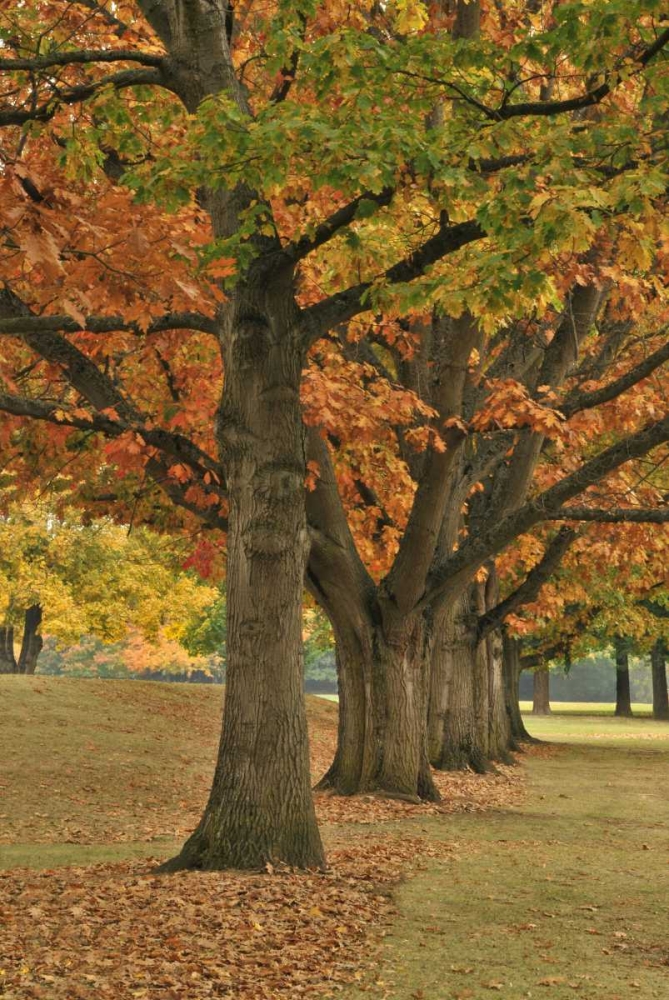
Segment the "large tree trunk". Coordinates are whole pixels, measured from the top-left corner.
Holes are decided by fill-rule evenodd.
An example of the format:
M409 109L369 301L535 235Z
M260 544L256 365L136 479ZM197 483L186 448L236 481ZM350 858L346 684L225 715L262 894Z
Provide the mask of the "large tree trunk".
M222 735L212 789L202 820L179 854L166 868L258 869L277 862L301 868L323 867L324 857L311 794L306 714L303 692L302 599L309 543L305 507L305 446L299 383L308 345L294 297L294 261L284 257L278 235L271 229L271 208L266 205L267 219L248 239L249 259L240 259L237 280L219 309L218 326L225 381L215 428L228 499L227 574L227 676ZM246 92L239 81L230 50L227 4L193 0L188 3L140 3L144 13L168 51L169 83L192 115L206 98L217 95L233 101L243 116L250 113ZM214 237L224 242L244 232L251 208L260 207L261 197L237 178L220 178L214 187L199 190L198 199L211 218Z
M388 636L381 625L369 626L364 635L343 633L335 627L339 693L339 726L337 751L332 765L317 787L334 791L340 794L373 793L414 801L439 799L427 758L426 727L430 648L429 629L422 617L408 622L397 623Z
M337 749L332 764L317 786L317 790L330 790L338 794L349 795L370 791L376 788L380 765L384 696L383 698L384 675L379 656L377 637L373 628L365 629L363 635L350 631L340 632L335 628L335 649L338 680L339 708Z
M506 708L502 636L500 630L492 630L484 639L479 639L478 624L481 615L498 601L497 582L493 569L486 584L475 583L443 609L437 625L432 668L428 729L428 743L430 759L435 767L445 770L471 768L480 774L489 769L491 761L511 762L511 730Z
M651 650L651 662L653 697L653 718L658 719L669 719L669 697L667 684L666 661L666 645L662 639L658 639Z
M551 714L550 697L550 672L548 667L535 670L533 678L533 707L532 712L534 715L545 716Z
M615 716L632 717L630 678L629 671L629 656L625 641L620 637L616 637L615 644L616 674L616 701Z
M257 287L255 304L247 300L226 314L221 338L225 370L225 392L219 415L219 440L227 474L229 525L227 552L227 670L223 728L213 786L202 820L178 857L167 866L169 870L186 867L210 869L233 868L258 869L277 862L300 868L323 867L324 857L311 794L306 714L303 692L302 597L309 545L304 500L305 455L300 396L301 356L291 329L291 314L285 310L286 297Z
M18 673L18 665L15 657L14 646L14 630L12 626L4 626L0 628L0 674L7 674Z
M386 794L411 799L439 800L439 796L432 778L427 751L427 722L428 692L431 658L431 628L421 615L413 621L396 626L385 640L382 650L385 672L386 718L383 736L379 788Z
M511 744L511 749L519 749L521 744L525 742L536 742L526 729L519 704L519 682L522 669L520 659L520 640L511 638L504 632L503 661L506 709L509 720Z
M505 690L503 637L501 627L490 631L484 640L488 679L488 754L491 760L509 764L514 762L510 752L512 748L511 728L506 706L506 694ZM491 565L485 588L481 588L485 612L499 604L499 583L494 565Z
M489 769L488 753L489 745L488 718L489 690L485 642L479 644L476 631L478 615L473 609L474 594L473 588L469 588L443 612L438 624L433 653L433 681L429 728L432 765L443 770L458 770L471 768L480 774Z
M24 628L17 672L30 675L35 674L38 658L43 646L43 638L38 632L42 619L42 608L38 603L26 609L24 620Z

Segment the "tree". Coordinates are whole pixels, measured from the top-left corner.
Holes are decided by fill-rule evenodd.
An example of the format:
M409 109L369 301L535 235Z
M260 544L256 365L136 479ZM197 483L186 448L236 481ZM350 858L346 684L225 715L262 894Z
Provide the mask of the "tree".
M42 647L42 627L61 644L75 644L82 636L94 635L109 643L121 639L133 630L154 641L161 635L180 640L215 592L193 573L180 568L188 555L187 540L174 541L141 528L130 531L105 519L83 525L71 510L57 514L54 507L41 502L25 503L8 505L0 519L0 615L4 673L34 673ZM19 625L23 624L23 636L19 657L15 656L13 636Z
M663 720L669 718L669 696L667 688L666 659L666 645L664 639L658 638L651 649L651 660L653 703L653 718Z
M547 715L551 713L550 702L550 672L548 667L535 670L533 675L534 683L534 692L532 713L536 715Z
M622 636L616 636L615 641L616 685L616 697L615 716L632 717L632 712L629 667L629 653L627 641Z
M608 524L593 524L575 538L563 556L554 578L545 583L538 600L519 608L519 614L511 616L512 628L528 639L522 661L529 667L562 657L569 668L574 657L593 654L608 646L613 646L616 664L616 715L632 715L629 654L650 652L653 664L657 649L662 647L666 630L666 528L630 523L613 534ZM657 674L657 701L662 702L660 670ZM602 660L597 666L608 669ZM648 474L652 478L656 470L651 469Z
M397 795L434 795L427 758L426 723L434 618L461 619L469 661L481 652L469 610L488 612L496 601L495 574L471 581L506 545L548 517L577 516L564 506L615 470L668 440L669 417L642 413L610 443L605 435L559 480L526 498L538 454L561 423L542 387L558 388L593 327L606 267L625 274L654 266L653 248L640 230L657 231L666 186L655 126L667 83L662 54L669 37L651 3L560 5L546 28L528 11L493 11L478 38L468 22L478 5L428 11L424 4L277 3L257 11L197 0L139 0L109 12L43 1L29 9L15 3L0 68L7 80L0 115L13 149L2 178L6 241L1 331L12 338L0 408L14 417L3 431L19 462L47 467L54 456L75 448L80 468L103 445L107 463L132 487L149 477L174 502L212 528L227 529L228 685L220 753L210 803L174 867L261 867L271 861L317 867L323 860L310 793L302 686L301 608L303 579L332 619L341 669L342 733L332 784L351 790L372 786ZM382 578L360 558L329 448L327 392L306 440L299 391L309 352L354 336L357 321L393 335L404 323L414 347L409 407L425 419L396 438L424 446L415 463L405 449L402 460L413 471L406 521L391 526L397 546ZM490 634L481 658L480 691L502 692L499 634ZM481 481L486 503L471 505L466 538L460 534L460 509ZM485 710L486 754L503 742L503 726ZM483 453L492 439L492 468L504 467L493 492ZM628 388L644 376L636 359L625 373ZM597 128L582 128L583 115L597 108ZM663 362L652 332L651 372ZM612 164L600 162L603 145L618 151ZM585 405L578 379L572 413ZM493 664L494 685L483 684L486 663ZM38 47L47 33L54 39L48 54ZM595 392L623 392L597 380ZM349 484L365 489L368 469Z

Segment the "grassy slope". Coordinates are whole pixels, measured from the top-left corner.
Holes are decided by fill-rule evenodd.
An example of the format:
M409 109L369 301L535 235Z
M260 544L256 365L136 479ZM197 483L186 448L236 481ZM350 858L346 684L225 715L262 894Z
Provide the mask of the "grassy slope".
M0 868L23 864L85 863L167 852L191 831L207 798L220 730L223 691L220 687L147 682L79 680L61 678L0 676L0 761ZM310 724L315 733L312 742L314 773L322 772L327 765L337 720L337 707L312 696L307 700Z

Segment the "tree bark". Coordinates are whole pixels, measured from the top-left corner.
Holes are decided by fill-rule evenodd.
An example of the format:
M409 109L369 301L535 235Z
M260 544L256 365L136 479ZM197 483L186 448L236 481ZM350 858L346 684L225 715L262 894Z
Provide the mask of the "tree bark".
M616 701L615 716L631 717L632 715L628 649L624 639L616 636L615 643L616 675Z
M427 719L432 637L430 627L422 615L408 622L404 621L397 625L386 638L382 649L382 658L385 669L385 694L386 704L379 786L384 793L392 796L410 799L438 801L439 794L433 781L427 753Z
M290 289L249 285L227 312L221 338L225 375L225 390L218 418L219 444L226 470L229 500L226 694L222 734L212 790L201 822L177 858L168 864L168 870L183 868L219 869L228 868L258 869L278 862L301 868L323 868L324 857L311 793L306 714L303 692L302 597L309 546L304 496L305 446L299 393L302 355L293 337Z
M491 760L509 764L515 762L510 752L512 742L510 722L507 712L504 673L503 637L501 628L496 628L491 630L483 641L487 668L488 682L488 755ZM484 613L499 604L499 584L495 567L491 565L483 593Z
M329 790L342 795L351 795L374 790L377 785L382 742L382 707L385 700L382 693L384 681L378 649L377 636L372 628L365 631L362 637L352 631L338 632L335 627L335 650L338 681L339 705L337 749L332 764L317 786L317 790Z
M26 610L24 618L24 628L20 653L18 663L18 673L33 675L36 669L38 658L43 646L43 640L38 631L42 621L42 607L38 604L34 604Z
M340 794L374 793L412 801L438 801L439 795L433 781L427 753L426 727L430 650L429 628L421 617L408 622L399 622L389 637L381 625L368 627L363 634L343 634L335 628L339 694L339 726L337 751L332 765L316 787L320 790L331 790Z
M538 669L534 672L533 685L533 705L532 714L535 715L545 716L551 714L550 697L550 672L547 667Z
M666 668L666 645L662 639L658 639L651 650L651 662L653 697L653 718L664 720L669 719L669 699Z
M9 674L18 673L18 665L15 657L14 646L14 630L12 626L4 626L0 628L0 674Z
M523 742L537 742L526 729L520 708L518 687L521 672L520 653L520 642L504 633L503 661L506 709L509 720L511 749L520 749Z
M478 616L472 609L473 590L471 586L445 610L439 624L433 650L433 682L429 729L432 764L441 770L461 770L470 768L479 773L485 773L490 767L488 759L488 711L489 695L485 643L478 643L476 632Z

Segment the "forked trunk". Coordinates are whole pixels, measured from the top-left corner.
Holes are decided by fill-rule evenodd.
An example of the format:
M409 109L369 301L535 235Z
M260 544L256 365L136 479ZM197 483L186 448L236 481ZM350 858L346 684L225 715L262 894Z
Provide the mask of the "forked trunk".
M632 717L630 676L629 671L629 656L627 647L624 639L616 636L615 645L616 671L616 701L615 716Z
M426 747L427 685L429 673L429 630L422 617L396 624L388 637L381 625L370 626L363 637L344 635L336 629L339 694L339 726L337 751L332 765L317 787L341 794L371 793L414 801L439 799L431 774Z
M653 718L662 720L669 719L669 699L667 683L666 662L666 647L663 639L658 639L654 645L651 652L652 685L653 691Z
M503 651L504 661L503 665L504 671L505 696L506 706L510 729L510 740L512 749L520 749L521 744L527 742L537 742L526 729L520 708L519 699L519 683L521 671L519 640L511 638L505 632Z
M14 630L12 626L4 626L0 628L0 674L9 674L18 673L18 664L15 657L14 646Z
M38 632L42 619L42 608L38 603L28 608L25 613L22 643L18 663L18 673L33 675L36 669L38 658L43 646L42 636Z
M545 716L551 714L550 697L550 672L548 668L542 668L535 671L533 677L533 709L532 711L534 715Z
M229 868L260 869L277 862L300 868L321 868L325 862L311 793L306 713L303 692L302 630L302 594L309 545L304 502L305 457L300 399L300 354L292 340L289 317L280 312L286 298L268 304L270 289L259 289L256 311L249 306L229 324L222 337L225 372L225 393L219 416L219 439L226 470L229 501L229 526L227 550L227 681L222 734L211 795L198 828L166 869L191 868L216 869Z

